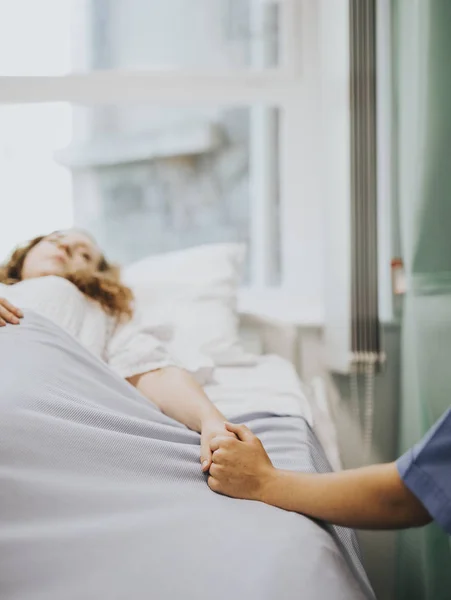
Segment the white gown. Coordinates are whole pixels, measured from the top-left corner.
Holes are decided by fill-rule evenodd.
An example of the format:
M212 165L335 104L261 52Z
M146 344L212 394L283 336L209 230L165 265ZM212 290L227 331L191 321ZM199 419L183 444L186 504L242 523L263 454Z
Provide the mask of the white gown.
M141 326L135 317L129 323L120 324L112 317L105 313L100 304L81 293L75 285L63 278L55 276L47 276L23 281L13 285L0 284L0 295L22 310L30 309L41 314L61 327L75 338L92 353L110 365L112 369L124 378L172 365L184 366L181 362L170 356L163 344L149 329ZM196 372L188 368L192 373Z

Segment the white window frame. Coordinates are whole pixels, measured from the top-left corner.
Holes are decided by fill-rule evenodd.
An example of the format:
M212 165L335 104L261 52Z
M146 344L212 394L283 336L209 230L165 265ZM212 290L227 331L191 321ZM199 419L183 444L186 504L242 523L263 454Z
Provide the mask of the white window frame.
M288 291L295 291L298 298L304 298L305 305L322 304L322 249L319 235L311 236L312 228L321 228L314 156L314 141L318 134L315 128L315 115L317 103L317 71L318 67L316 37L317 3L310 0L278 0L280 6L279 21L279 67L223 72L196 70L97 71L56 76L0 76L0 104L19 104L53 102L65 102L90 106L108 104L132 105L138 103L183 107L202 104L272 107L279 109L281 118L280 139L280 221L282 288ZM269 277L268 257L275 252L269 226L272 216L271 197L255 198L251 213L251 229L253 254L251 261L257 276L253 286L266 287ZM302 281L301 275L316 256L318 264L316 281ZM257 186L258 191L263 195L264 185Z

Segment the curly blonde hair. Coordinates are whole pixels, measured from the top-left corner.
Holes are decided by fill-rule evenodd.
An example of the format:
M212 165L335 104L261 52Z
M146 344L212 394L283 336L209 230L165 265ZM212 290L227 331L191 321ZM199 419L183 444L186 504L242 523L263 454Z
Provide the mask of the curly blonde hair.
M102 256L96 272L80 271L68 274L65 278L74 284L83 294L99 303L106 313L118 319L131 318L133 314L133 295L130 289L121 283L119 267L111 264ZM12 285L21 281L24 262L29 251L48 236L38 236L24 246L17 248L6 263L0 267L0 283Z

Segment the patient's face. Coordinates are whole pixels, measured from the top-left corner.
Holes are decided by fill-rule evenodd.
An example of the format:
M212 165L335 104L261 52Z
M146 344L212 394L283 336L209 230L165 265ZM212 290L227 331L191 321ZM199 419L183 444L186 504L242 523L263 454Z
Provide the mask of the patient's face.
M27 279L51 275L63 277L70 273L81 271L97 271L99 266L102 256L94 242L84 233L74 230L56 232L46 237L29 251L25 259L22 271L22 279Z

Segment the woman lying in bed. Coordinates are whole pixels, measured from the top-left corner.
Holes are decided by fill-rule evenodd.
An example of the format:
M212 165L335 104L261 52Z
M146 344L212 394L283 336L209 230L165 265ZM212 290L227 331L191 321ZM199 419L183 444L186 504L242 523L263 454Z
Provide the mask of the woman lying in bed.
M75 337L94 354L109 364L113 370L126 379L145 396L150 399L167 415L201 434L201 465L204 472L211 466L210 440L217 435L235 436L224 428L225 417L211 403L194 377L185 370L174 364L158 340L150 333L131 320L133 312L131 291L121 283L118 269L109 264L92 238L79 230L67 230L36 238L14 252L9 260L0 270L0 327L19 324L23 313L19 307L32 309L50 319Z

